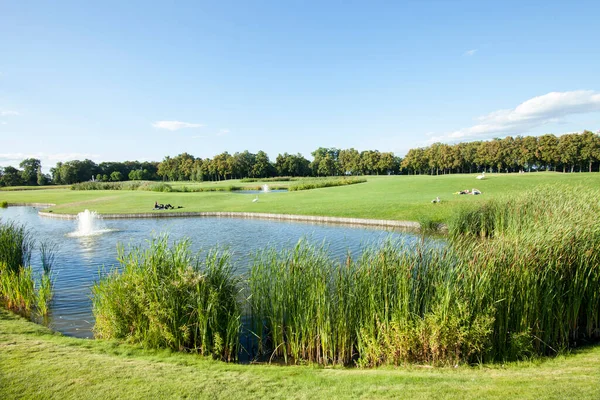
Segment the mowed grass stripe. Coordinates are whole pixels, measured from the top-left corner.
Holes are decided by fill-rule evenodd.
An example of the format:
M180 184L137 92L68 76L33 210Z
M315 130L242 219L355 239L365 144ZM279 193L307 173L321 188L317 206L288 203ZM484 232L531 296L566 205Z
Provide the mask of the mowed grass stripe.
M546 172L519 174L491 174L484 180L475 179L476 174L433 176L368 176L367 182L348 186L324 188L296 192L259 194L259 202L252 202L254 195L228 192L168 193L137 191L74 191L67 189L54 189L31 191L0 192L0 201L12 203L53 203L57 205L49 209L56 213L77 213L87 209L103 213L141 213L150 211L155 202L183 207L179 211L195 212L210 211L254 212L363 218L419 221L424 220L446 220L457 205L469 202L477 202L503 195L508 195L541 186L559 184L573 187L584 185L592 187L600 185L600 173L580 173L568 174ZM456 191L474 188L481 190L483 194L479 196L453 195ZM439 196L442 204L431 204L431 200ZM240 185L239 180L226 181L231 185ZM204 183L184 183L189 186L208 184Z
M149 351L111 341L94 341L70 338L54 334L45 328L0 310L0 397L6 399L24 398L73 399L102 398L106 399L169 398L316 398L364 398L425 399L430 398L493 399L498 398L543 399L596 399L600 397L600 347L589 348L570 355L536 361L501 364L482 367L377 369L373 370L339 369L328 369L299 366L288 367L228 364L189 354L178 354L165 351Z

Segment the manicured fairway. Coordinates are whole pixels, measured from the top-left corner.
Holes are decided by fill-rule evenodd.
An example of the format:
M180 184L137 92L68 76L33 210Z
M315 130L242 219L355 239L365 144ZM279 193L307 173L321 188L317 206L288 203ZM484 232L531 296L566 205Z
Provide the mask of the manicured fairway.
M514 398L525 399L600 399L600 347L589 348L570 355L535 361L476 367L442 368L388 368L372 370L346 369L325 369L307 366L282 367L278 366L227 364L188 354L175 354L163 351L147 351L110 341L74 339L53 334L45 328L26 321L0 309L0 399L29 398L91 399L168 398L224 398L228 399L267 398L377 398L444 399L449 398L472 399Z
M444 220L459 203L478 201L504 195L508 195L541 185L598 186L600 182L600 173L578 173L568 174L546 172L519 174L491 174L484 180L475 179L476 175L416 176L382 176L367 177L368 182L354 185L284 193L273 193L259 194L259 202L252 202L254 195L227 192L165 193L138 191L74 191L67 189L55 189L28 191L0 191L0 202L5 201L11 203L22 202L55 203L51 210L56 213L75 213L88 209L102 213L130 213L151 212L155 201L184 207L176 211L213 211L266 212L275 213L418 221L424 219L435 219ZM483 194L479 196L454 195L458 190L478 188ZM226 181L216 185L245 185L237 181ZM215 183L185 183L190 187L196 185L209 186ZM439 196L442 204L432 204L431 200ZM247 185L260 186L260 182ZM270 181L269 186L278 184ZM162 213L170 211L154 211Z

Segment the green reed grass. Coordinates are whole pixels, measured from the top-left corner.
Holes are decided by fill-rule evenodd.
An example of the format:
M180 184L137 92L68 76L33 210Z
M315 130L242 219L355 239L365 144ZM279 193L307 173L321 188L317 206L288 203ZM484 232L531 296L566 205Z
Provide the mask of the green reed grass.
M254 330L259 338L259 353L282 358L287 362L309 362L346 365L354 362L362 366L416 362L443 364L480 359L491 332L491 313L474 315L463 292L454 289L459 281L459 269L454 265L457 261L452 255L424 242L407 251L403 244L389 242L379 248L367 248L362 257L355 261L348 257L345 263L334 262L327 257L326 249L302 241L291 251L278 252L273 249L259 254L251 270L249 286Z
M34 240L29 230L24 226L12 221L4 222L0 222L0 264L4 264L5 268L16 273L23 266L29 265L34 244Z
M599 196L600 191L582 187L569 190L559 187L548 187L515 197L486 203L473 208L459 211L450 223L450 234L454 247L469 266L469 270L487 278L478 300L478 307L495 307L495 318L491 349L488 355L491 359L509 359L520 358L533 354L554 354L564 349L600 338L600 227L597 221L600 210ZM492 239L474 239L487 237Z
M600 213L599 190L581 188L569 190L558 187L549 187L509 198L486 202L458 210L449 224L449 244L444 248L425 242L409 246L389 242L382 246L367 248L359 259L341 263L330 260L324 249L301 242L293 251L267 251L259 254L251 270L249 286L254 329L259 339L259 353L291 362L313 362L323 364L357 364L361 366L374 366L384 364L424 363L437 365L520 359L538 355L550 355L600 339L600 228L596 220Z
M49 303L52 297L52 284L51 271L54 258L54 247L42 243L41 248L43 270L37 283L32 269L29 265L30 258L35 244L31 234L25 226L12 222L0 223L0 303L9 309L21 315L29 317L34 315L47 316Z
M235 277L228 253L214 250L209 252L203 260L190 252L188 240L169 245L167 236L152 240L148 249L137 247L126 253L123 248L119 249L120 269L115 269L93 286L93 311L96 318L95 335L101 338L120 338L152 348L168 348L213 356L225 360L236 360L239 349L239 335L241 327L241 311L237 297L239 292L239 278Z
M288 188L289 191L294 191L307 190L319 188L323 188L349 185L367 182L366 178L350 177L340 177L338 178L322 178L304 179L296 183L292 183Z

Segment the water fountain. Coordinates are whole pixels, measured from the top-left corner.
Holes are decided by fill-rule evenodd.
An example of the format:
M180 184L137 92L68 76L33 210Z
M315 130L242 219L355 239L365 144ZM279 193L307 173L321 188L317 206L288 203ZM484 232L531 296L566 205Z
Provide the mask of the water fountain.
M270 189L268 185L267 184L263 184L265 185L262 185L262 191L265 193L270 192Z
M77 218L78 223L77 230L69 234L68 236L77 237L83 237L97 235L108 232L111 230L104 227L99 220L99 217L97 213L86 209L85 211L78 213Z

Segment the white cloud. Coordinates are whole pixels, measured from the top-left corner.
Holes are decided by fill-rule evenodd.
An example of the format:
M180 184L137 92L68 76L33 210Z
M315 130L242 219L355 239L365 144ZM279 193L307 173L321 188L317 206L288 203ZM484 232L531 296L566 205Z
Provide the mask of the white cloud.
M86 153L46 153L42 152L32 153L0 153L0 166L6 167L10 165L16 167L25 159L34 158L41 160L43 170L46 172L51 168L55 166L58 161L62 162L74 160L80 160L89 159L96 161L102 157L98 154Z
M432 138L430 142L439 142L473 140L483 140L504 135L513 135L522 134L532 129L546 124L563 122L563 118L570 115L596 112L600 112L600 93L589 90L580 90L564 92L553 92L527 100L513 109L499 110L477 118L479 123L470 127L451 132L445 135Z
M466 51L462 54L465 56L472 56L479 50L477 49L472 49L467 51Z
M16 116L20 115L20 113L16 111L10 110L0 110L0 116Z
M160 129L166 129L172 131L174 131L185 128L200 128L204 126L202 124L182 122L180 121L157 121L152 124L153 127Z

